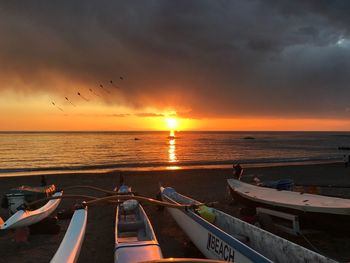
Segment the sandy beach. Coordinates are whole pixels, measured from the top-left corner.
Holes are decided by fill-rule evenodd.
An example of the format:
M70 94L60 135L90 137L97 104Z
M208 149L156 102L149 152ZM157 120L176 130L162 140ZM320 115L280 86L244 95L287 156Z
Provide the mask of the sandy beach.
M191 169L193 170L151 171L123 171L126 183L132 186L133 190L142 195L154 198L158 192L159 182L164 186L172 186L179 192L192 197L200 201L207 202L217 201L218 205L216 207L230 214L237 215L238 206L232 204L226 193L226 179L232 176L232 169ZM273 180L285 178L293 178L296 185L311 185L334 186L323 189L322 194L332 195L350 198L350 168L345 168L341 162L333 164L301 165L258 168L245 168L243 180L250 181L254 176L258 176L262 180ZM112 205L100 205L89 209L87 231L79 259L79 262L113 262L115 210ZM61 232L57 235L32 235L27 244L16 244L12 239L13 232L0 232L0 262L49 262L58 247L70 220L60 220ZM201 253L196 249L166 211L161 212L152 206L145 206L146 211L152 223L163 252L164 257L202 257ZM62 189L74 185L92 185L111 190L119 181L119 171L100 173L47 175L47 182L55 184ZM350 261L350 238L341 235L321 232L308 237L316 247L326 255L340 261ZM0 178L0 193L5 193L8 189L22 185L38 185L40 181L40 176L32 176L28 177L12 177ZM97 196L103 196L99 193L84 190L67 190L66 193L74 193L93 194ZM75 202L63 200L57 211L71 207ZM306 242L298 238L288 237L297 242L309 248L310 247ZM1 208L1 218L7 218L7 211Z

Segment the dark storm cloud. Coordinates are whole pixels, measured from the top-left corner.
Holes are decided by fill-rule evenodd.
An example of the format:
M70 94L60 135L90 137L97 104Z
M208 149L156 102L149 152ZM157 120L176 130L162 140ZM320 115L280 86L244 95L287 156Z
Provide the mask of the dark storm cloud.
M137 109L156 105L160 109L173 107L189 116L204 117L216 116L235 117L245 115L324 117L348 117L350 89L348 90L350 62L350 1L195 1L180 1L24 1L7 1L0 4L0 60L2 88L20 89L30 91L41 89L68 94L78 84L97 90L99 83L107 83L112 79L119 90L104 84L112 94L104 94L108 103L124 103ZM56 79L62 79L70 85L63 87Z

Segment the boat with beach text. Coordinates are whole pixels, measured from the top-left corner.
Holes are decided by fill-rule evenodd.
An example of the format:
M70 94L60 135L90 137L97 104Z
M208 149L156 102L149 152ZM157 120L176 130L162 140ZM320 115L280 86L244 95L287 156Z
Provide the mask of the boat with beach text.
M176 204L197 204L199 208L195 209L188 208L186 209L167 208L174 219L200 251L208 258L228 261L243 262L329 262L336 262L331 259L275 235L216 209L207 207L195 200L180 194L170 187L161 187L161 196L164 201Z

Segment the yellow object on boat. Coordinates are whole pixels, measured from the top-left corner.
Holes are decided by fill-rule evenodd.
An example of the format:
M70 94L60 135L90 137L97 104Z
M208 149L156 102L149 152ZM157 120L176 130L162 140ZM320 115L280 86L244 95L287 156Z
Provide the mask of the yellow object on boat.
M199 206L197 210L198 214L204 219L211 223L214 223L215 219L215 212L214 214L213 209L208 207L204 205L200 206Z

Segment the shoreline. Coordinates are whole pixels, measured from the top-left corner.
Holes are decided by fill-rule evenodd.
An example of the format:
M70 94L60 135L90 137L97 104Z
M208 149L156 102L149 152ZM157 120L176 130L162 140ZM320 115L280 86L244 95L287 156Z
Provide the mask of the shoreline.
M178 192L202 202L218 202L216 207L226 213L237 216L239 207L231 204L231 199L226 194L226 179L232 178L232 169L227 167L222 169L205 169L148 171L122 171L126 183L131 186L133 190L141 195L153 198L158 194L160 182L163 186L173 186ZM255 175L264 180L274 180L286 178L292 178L297 184L306 183L314 183L340 185L350 185L350 168L346 168L341 163L325 164L303 165L256 168L249 168L244 166L243 180L249 182ZM78 262L113 262L114 244L115 210L114 206L102 204L98 206L89 208L86 234ZM12 232L0 232L0 252L2 259L8 263L21 261L30 255L31 262L49 262L58 248L70 220L60 220L61 232L57 235L39 235L31 236L28 244L20 245L11 241L12 237ZM183 257L203 257L166 211L160 212L153 206L143 206L152 224L161 247L164 257L172 257L176 258ZM58 174L47 175L48 184L54 183L60 188L64 189L69 186L76 185L92 185L107 189L111 189L118 184L120 170L102 173ZM323 233L316 235L308 236L312 243L325 254L337 260L350 259L350 238L328 233ZM8 177L0 178L0 193L3 194L11 188L21 185L40 185L40 175L34 176ZM86 190L67 190L66 193L74 193L103 196L103 194ZM75 201L69 200L63 200L56 212L73 206ZM350 189L335 189L339 196L350 198ZM311 249L305 241L291 237L292 241ZM7 213L6 209L0 209L0 217L7 218Z
M175 170L179 171L190 170L211 170L215 169L219 170L232 169L232 163L239 163L244 166L245 169L250 168L260 168L279 167L300 166L313 165L334 164L338 164L344 162L336 158L331 160L318 160L296 161L275 162L255 163L233 162L229 164L228 163L222 164L211 164L189 165L177 166L179 165L159 166L155 166L123 167L113 168L91 169L75 169L50 170L26 171L4 172L0 172L0 178L13 177L21 177L45 175L56 175L60 174L64 175L67 174L71 175L76 174L82 174L111 173L120 171L121 172L127 172L162 171L171 171Z

